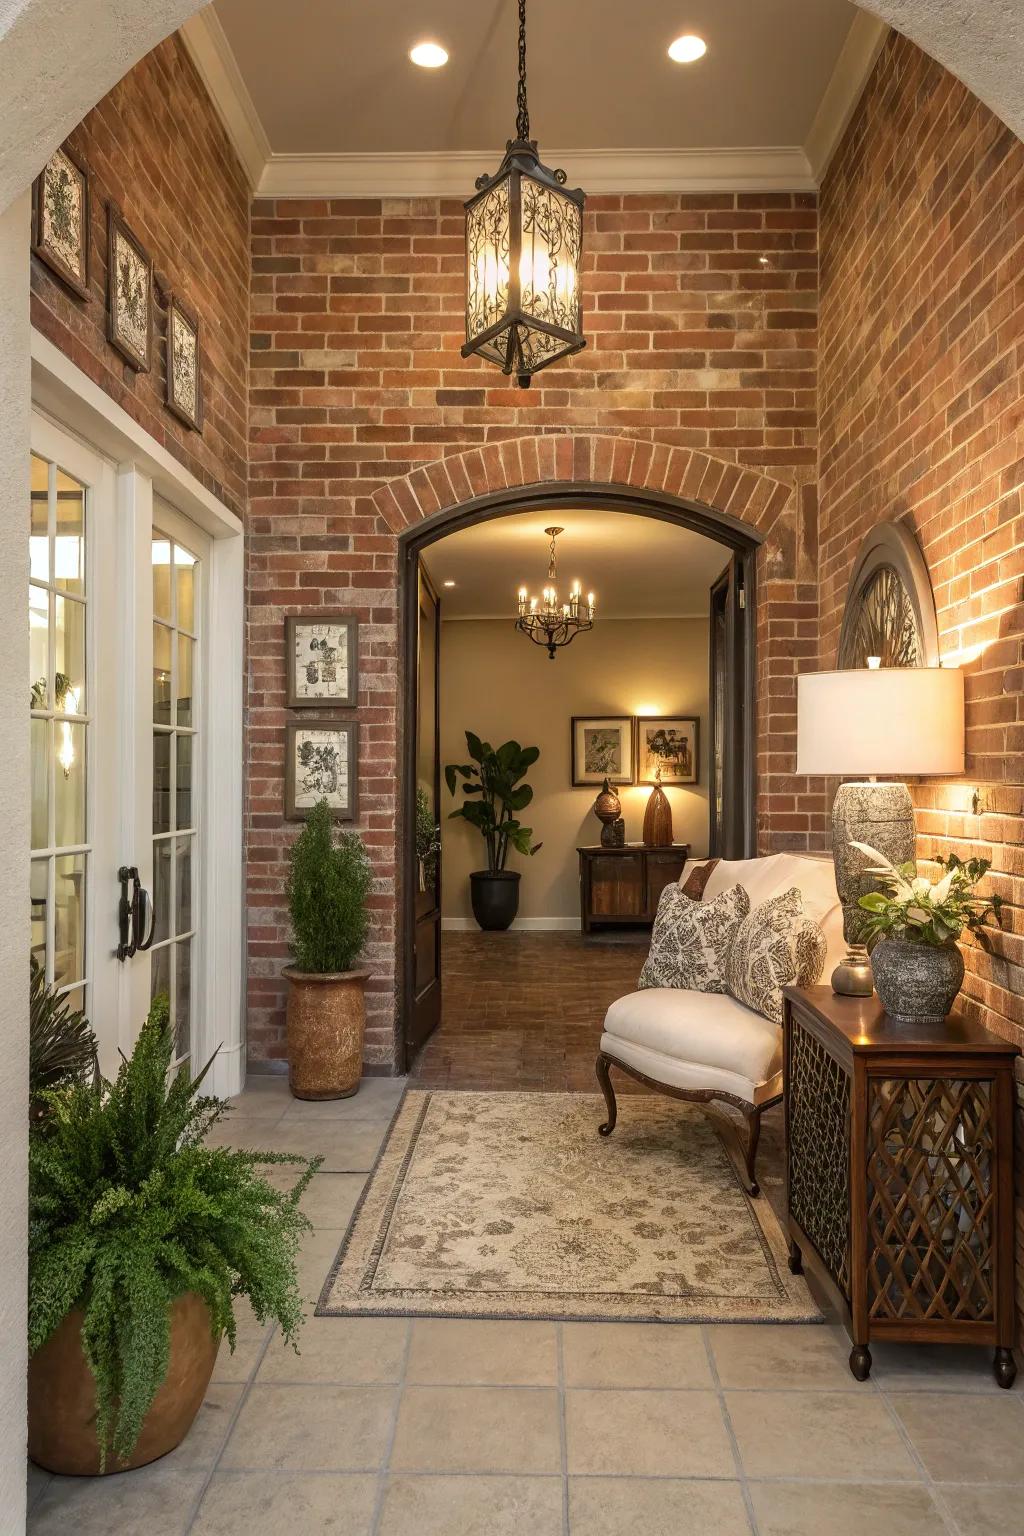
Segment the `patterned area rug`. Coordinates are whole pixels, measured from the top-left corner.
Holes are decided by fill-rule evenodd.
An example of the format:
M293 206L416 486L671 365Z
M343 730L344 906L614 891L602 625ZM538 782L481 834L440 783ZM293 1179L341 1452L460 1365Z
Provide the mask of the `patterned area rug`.
M320 1298L317 1315L380 1315L682 1321L817 1321L821 1317L802 1278L789 1274L783 1232L765 1197L751 1199L717 1130L698 1107L646 1096L623 1096L616 1131L606 1140L596 1133L605 1108L596 1094L409 1091L401 1103L378 1161Z

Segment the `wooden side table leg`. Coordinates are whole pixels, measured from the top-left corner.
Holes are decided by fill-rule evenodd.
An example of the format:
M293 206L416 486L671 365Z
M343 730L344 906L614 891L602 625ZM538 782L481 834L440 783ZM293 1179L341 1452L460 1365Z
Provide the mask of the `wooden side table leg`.
M1016 1378L1017 1368L1012 1349L1004 1347L996 1347L993 1367L996 1383L1005 1390L1011 1388Z
M858 1381L866 1381L869 1377L872 1361L870 1350L866 1344L862 1345L854 1344L849 1357L849 1364L851 1372Z
M789 1242L789 1256L788 1260L790 1272L795 1275L803 1274L802 1254L799 1246L792 1237Z

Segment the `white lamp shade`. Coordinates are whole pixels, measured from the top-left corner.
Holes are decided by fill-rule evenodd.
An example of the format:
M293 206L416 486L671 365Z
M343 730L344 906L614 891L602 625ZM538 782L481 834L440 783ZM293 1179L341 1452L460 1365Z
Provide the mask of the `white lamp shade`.
M964 770L964 679L959 668L928 668L861 669L801 674L797 680L798 726L797 773L807 775L902 777L929 774L961 774Z

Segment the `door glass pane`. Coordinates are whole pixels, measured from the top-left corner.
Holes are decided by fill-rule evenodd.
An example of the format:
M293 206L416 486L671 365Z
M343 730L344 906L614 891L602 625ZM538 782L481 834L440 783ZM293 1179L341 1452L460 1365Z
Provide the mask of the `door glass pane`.
M182 727L190 727L193 723L192 694L193 686L193 658L194 640L179 634L178 641L177 705L177 726Z
M153 740L153 833L164 832L170 830L171 752L172 734L155 730Z
M154 841L153 853L154 867L154 887L153 891L154 911L154 942L158 943L170 937L171 893L171 839L159 839Z
M55 666L54 689L56 710L67 713L82 713L86 708L85 685L85 605L57 596L55 600Z
M175 956L175 982L174 1015L177 1057L187 1056L190 1050L191 992L191 957L192 939L184 939L173 945Z
M56 745L56 761L54 766L55 842L56 847L81 845L86 842L86 725L57 720L53 723Z
M171 603L170 562L170 543L165 537L154 530L152 546L153 592L153 608L154 616L170 622L173 618Z
M46 966L46 936L48 893L49 859L32 860L30 881L31 905L31 953L41 966Z
M153 719L155 724L171 725L172 683L171 661L172 643L172 630L163 624L155 623L153 627Z
M179 735L176 740L177 770L177 794L176 827L180 829L190 828L192 824L192 759L193 737L186 735Z
M50 721L34 718L31 723L31 848L45 848L49 846L48 796L49 760L48 740Z
M49 550L49 465L47 461L32 455L30 482L30 565L32 578L48 583L50 573Z
M53 978L57 985L79 981L85 976L85 887L86 855L70 855L55 858L54 911L54 945Z
M54 580L57 587L64 591L81 595L85 586L85 504L83 486L58 470L54 555Z
M165 997L170 1005L170 956L173 946L166 945L161 948L153 950L151 954L151 1000L155 1001L161 997Z
M176 882L177 888L175 918L175 933L179 934L188 933L192 928L192 872L191 853L192 837L178 839L176 858Z
M30 585L29 592L30 673L30 706L35 709L44 709L48 707L49 699L48 670L49 644L49 607L51 600L49 593L44 589Z
M194 579L195 557L178 543L174 546L174 565L176 596L176 622L179 629L191 632L195 632L194 609Z

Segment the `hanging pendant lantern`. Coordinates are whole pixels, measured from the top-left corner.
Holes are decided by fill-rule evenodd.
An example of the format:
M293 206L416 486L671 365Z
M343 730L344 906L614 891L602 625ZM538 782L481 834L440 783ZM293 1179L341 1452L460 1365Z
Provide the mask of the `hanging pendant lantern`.
M466 203L466 339L462 357L476 353L497 365L523 388L529 386L533 373L583 349L581 280L582 218L585 196L581 189L567 190L565 171L548 169L539 160L536 141L530 139L526 84L525 0L518 0L519 46L516 139L507 143L505 156L496 174L477 178L477 194Z

